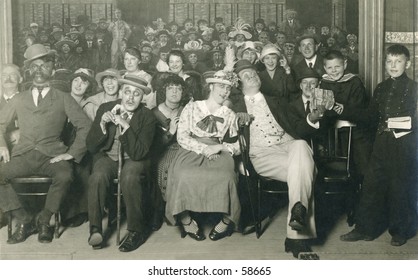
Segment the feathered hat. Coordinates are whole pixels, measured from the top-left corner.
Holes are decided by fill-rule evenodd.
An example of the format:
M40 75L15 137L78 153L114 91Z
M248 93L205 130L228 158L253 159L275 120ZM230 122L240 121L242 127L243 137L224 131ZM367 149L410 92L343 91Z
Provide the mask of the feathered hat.
M252 29L250 28L252 27L241 18L237 18L235 21L234 25L231 28L231 32L229 32L228 36L233 38L238 35L241 34L248 40L249 38L250 40L252 36L251 34L248 30Z

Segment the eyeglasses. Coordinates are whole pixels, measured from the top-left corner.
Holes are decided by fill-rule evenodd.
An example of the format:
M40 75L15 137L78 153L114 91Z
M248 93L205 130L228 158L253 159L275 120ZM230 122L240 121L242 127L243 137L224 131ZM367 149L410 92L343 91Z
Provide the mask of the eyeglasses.
M32 64L30 67L30 71L32 72L39 71L37 70L45 71L49 70L50 67L46 64L36 65L37 64Z

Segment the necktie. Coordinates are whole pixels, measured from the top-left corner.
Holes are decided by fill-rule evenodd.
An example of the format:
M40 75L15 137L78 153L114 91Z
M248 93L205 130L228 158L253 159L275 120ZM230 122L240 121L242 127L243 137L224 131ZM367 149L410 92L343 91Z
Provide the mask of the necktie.
M313 63L311 61L309 64L309 68L313 68Z
M41 87L36 88L38 89L38 95L37 102L37 106L39 106L43 98L41 93L42 93L43 88Z
M306 105L305 109L306 115L310 113L310 102L309 99L306 103Z

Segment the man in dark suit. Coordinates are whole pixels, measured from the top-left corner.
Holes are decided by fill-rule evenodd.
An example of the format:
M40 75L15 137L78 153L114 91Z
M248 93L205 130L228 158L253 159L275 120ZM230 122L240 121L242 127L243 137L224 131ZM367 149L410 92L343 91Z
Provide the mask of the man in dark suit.
M49 80L53 73L54 57L42 44L35 44L28 48L25 53L26 63L29 67L31 76L33 80L33 86L27 92L17 95L9 102L7 110L1 113L0 120L0 160L4 161L0 163L0 208L6 212L10 211L17 221L17 228L13 235L6 241L10 244L23 242L30 235L38 231L38 240L42 243L51 242L53 237L49 222L52 214L59 210L61 202L73 179L72 160L80 162L86 151L85 141L91 122L77 103L70 95L50 87ZM34 221L29 213L24 209L10 183L10 179L30 175L48 175L53 179L47 195L45 205ZM15 117L19 120L20 136L19 142L14 146L11 158L5 139L6 128ZM63 129L69 118L77 131L75 140L69 148L59 139Z
M310 68L306 68L301 74L298 79L297 83L301 89L301 93L298 98L289 104L289 119L298 136L305 140L310 144L311 140L314 135L319 133L321 127L320 122L325 111L321 111L318 107L318 110L311 110L310 101L311 103L311 96L313 93L314 89L318 87L320 78L318 74L315 70Z
M101 248L103 242L102 217L107 194L111 188L113 179L118 177L119 151L121 145L123 165L119 179L126 207L128 235L119 247L119 251L126 252L135 250L145 242L149 234L148 223L147 224L145 202L150 200L147 196L150 192L146 187L144 179L150 166L149 151L154 137L156 122L154 114L141 103L144 94L149 94L152 90L147 86L148 82L136 76L126 75L123 79L119 79L121 100L114 101L102 104L98 109L94 122L87 138L87 148L94 156L92 173L89 178L89 191L88 195L89 207L90 235L88 242L95 250Z
M14 96L19 93L19 85L23 80L20 74L19 67L13 64L6 64L2 66L1 79L2 85L1 83L0 100L0 112L3 111ZM7 126L6 131L6 140L9 151L17 142L19 137L19 132L18 128L17 119L16 119ZM1 209L0 210L0 228L7 224L6 219Z
M244 134L249 150L249 157L255 171L261 176L275 180L287 182L289 190L289 207L287 233L287 237L285 241L285 252L291 252L296 259L300 252L307 252L312 251L307 240L316 237L313 201L313 184L316 174L316 170L312 155L312 151L305 141L300 140L289 122L285 108L277 97L263 95L260 91L261 82L253 65L245 60L239 60L235 65L235 71L238 75L241 82L243 95L233 107L239 118L239 122L246 125L244 129Z
M292 70L293 70L294 78L296 80L306 68L313 68L318 74L321 78L325 71L323 65L323 58L319 55L317 53L319 46L319 40L315 34L308 33L310 34L305 34L300 37L298 41L299 48L299 52L303 55L303 59L294 66Z

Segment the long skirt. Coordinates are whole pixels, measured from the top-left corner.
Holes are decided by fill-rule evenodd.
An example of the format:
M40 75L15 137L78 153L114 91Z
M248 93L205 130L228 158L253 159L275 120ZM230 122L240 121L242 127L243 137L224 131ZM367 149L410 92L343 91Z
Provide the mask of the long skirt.
M157 177L158 185L160 189L163 200L166 201L166 193L168 177L168 170L180 147L178 143L173 143L173 144L167 147L167 148L161 156L158 161L157 165L158 173Z
M176 225L176 216L184 211L218 213L224 213L237 227L241 210L237 189L237 183L238 179L234 164L233 158L227 152L221 152L219 157L214 160L209 160L205 156L180 148L169 169L168 176L168 183L166 195L167 200L166 209L166 215L167 219L172 225Z

